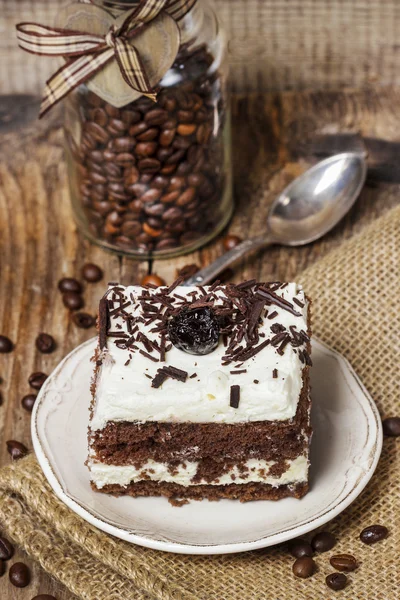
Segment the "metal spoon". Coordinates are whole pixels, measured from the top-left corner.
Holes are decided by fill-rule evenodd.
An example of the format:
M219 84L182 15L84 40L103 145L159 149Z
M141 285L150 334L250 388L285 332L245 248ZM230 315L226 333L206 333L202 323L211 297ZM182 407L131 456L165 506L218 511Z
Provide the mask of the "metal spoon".
M267 231L262 235L246 240L185 281L183 285L198 285L205 284L215 279L218 274L247 253L275 244L298 246L308 244L322 237L338 223L354 204L365 182L367 173L366 154L358 153L341 153L333 156L316 164L288 185L271 206L267 220Z

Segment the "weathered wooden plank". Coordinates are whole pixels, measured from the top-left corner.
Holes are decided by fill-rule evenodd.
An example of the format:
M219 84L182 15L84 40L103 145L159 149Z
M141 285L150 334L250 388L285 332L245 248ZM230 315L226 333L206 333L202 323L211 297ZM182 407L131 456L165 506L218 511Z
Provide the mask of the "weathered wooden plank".
M57 292L57 282L64 275L77 276L83 263L89 260L103 266L106 280L122 278L126 282L138 282L148 268L147 263L138 263L106 253L88 243L77 234L70 211L59 121L60 113L56 111L41 123L21 124L26 117L35 113L26 104L22 113L18 109L20 99L7 104L10 116L0 142L0 331L18 343L11 355L0 355L0 376L5 380L0 386L5 401L0 410L0 465L9 463L4 440L17 439L30 447L30 416L20 408L20 399L30 390L26 380L34 369L50 372L64 355L95 332L76 329ZM237 209L229 230L241 236L261 233L269 205L277 193L307 165L307 144L315 134L342 131L358 131L367 136L399 140L395 113L400 101L400 90L374 89L333 93L292 93L235 97L233 102L235 194ZM321 241L305 248L271 248L260 254L244 259L234 273L234 281L250 277L291 279L302 269L325 254L399 201L399 185L379 183L374 187L366 187L353 210L338 227ZM12 589L6 576L0 579L0 598L30 600L36 593L52 593L60 600L70 600L72 596L49 579L38 567L33 567L33 584L25 590ZM156 261L152 269L170 282L175 276L176 269L188 263L206 264L222 252L221 237L206 248L189 256L164 262ZM51 332L59 343L55 354L41 355L35 350L34 340L39 331ZM96 284L85 289L86 309L93 314L103 289L103 284ZM7 107L5 100L0 98L0 108Z
M234 90L238 92L282 90L287 89L333 89L343 86L360 86L372 82L384 84L399 84L400 62L398 47L400 20L400 7L397 0L353 0L345 2L334 2L330 0L223 0L213 0L229 38L229 58L232 69ZM18 49L15 39L14 25L20 21L34 21L52 24L57 10L65 0L0 0L0 11L2 23L1 52L8 59L0 62L0 77L3 93L40 93L44 83L57 66L56 60L28 55Z

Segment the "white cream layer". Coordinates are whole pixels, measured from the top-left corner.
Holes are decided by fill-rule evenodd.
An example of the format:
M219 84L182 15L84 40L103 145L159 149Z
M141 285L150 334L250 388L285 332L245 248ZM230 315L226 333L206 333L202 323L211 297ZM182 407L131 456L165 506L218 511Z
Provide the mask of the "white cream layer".
M173 483L184 486L205 484L212 485L243 484L253 482L263 483L275 486L304 482L307 481L309 464L307 457L302 455L291 461L287 461L289 465L288 469L279 477L269 476L268 472L275 462L256 459L250 459L245 463L248 470L244 475L236 466L211 483L205 480L194 483L190 480L197 474L198 461L186 461L180 465L172 475L169 471L168 464L148 460L140 469L136 469L133 465L121 466L108 465L92 461L89 464L91 479L100 490L104 485L117 484L123 486L144 480Z
M107 353L97 375L95 404L91 426L93 430L101 429L110 421L146 422L151 421L167 422L232 423L259 421L280 421L290 419L295 415L302 385L302 363L290 343L286 346L283 356L279 355L274 347L268 346L255 356L245 362L240 368L248 370L239 375L229 374L235 367L235 362L225 367L220 364L225 352L222 340L216 350L206 356L193 356L174 347L167 354L165 363L154 363L136 351L129 365L125 365L129 353L115 345L115 338L109 338ZM272 338L271 325L278 323L286 327L295 326L298 330L307 331L307 303L303 290L295 283L290 283L275 293L293 303L294 296L304 304L304 309L294 305L301 316L296 316L276 306L271 306L270 313L276 310L277 316L271 320L265 318L259 328L259 333L265 333L265 339ZM151 381L146 375L155 376L157 369L165 365L171 365L198 376L183 383L169 378L158 390L151 387ZM240 384L240 403L237 409L230 407L230 386ZM126 332L126 322L120 317L111 319L111 329ZM141 287L132 286L125 288L125 294L135 298L143 292ZM159 342L158 335L150 332L151 326L140 325L140 329L148 338ZM137 316L142 314L139 301L125 310ZM196 288L178 287L174 292L184 297ZM272 378L275 367L278 371L278 378Z

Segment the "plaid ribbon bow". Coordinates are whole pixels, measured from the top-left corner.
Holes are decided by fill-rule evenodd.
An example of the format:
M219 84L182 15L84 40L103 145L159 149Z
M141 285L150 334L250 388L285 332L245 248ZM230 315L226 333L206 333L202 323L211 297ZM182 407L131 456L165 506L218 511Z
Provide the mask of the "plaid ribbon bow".
M156 101L157 94L151 85L145 70L138 50L133 46L131 40L164 9L176 21L182 19L192 8L197 0L141 0L136 10L130 14L118 29L113 25L105 36L70 30L43 26L35 23L21 23L16 26L19 45L22 49L32 54L50 56L62 56L68 61L47 81L40 110L39 118L43 117L52 107L77 87L90 78L107 64L111 59L115 58L123 78L129 86Z

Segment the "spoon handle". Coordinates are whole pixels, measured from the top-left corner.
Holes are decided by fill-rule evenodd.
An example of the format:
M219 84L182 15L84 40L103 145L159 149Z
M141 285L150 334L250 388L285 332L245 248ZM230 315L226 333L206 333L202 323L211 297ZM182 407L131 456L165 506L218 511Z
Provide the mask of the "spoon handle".
M227 252L217 259L212 263L199 271L193 276L186 280L182 285L189 286L204 285L215 279L219 273L235 262L249 252L265 247L274 243L274 240L266 234L261 235L244 241L231 250Z

